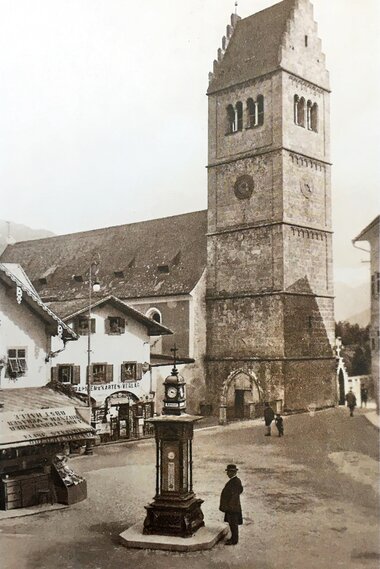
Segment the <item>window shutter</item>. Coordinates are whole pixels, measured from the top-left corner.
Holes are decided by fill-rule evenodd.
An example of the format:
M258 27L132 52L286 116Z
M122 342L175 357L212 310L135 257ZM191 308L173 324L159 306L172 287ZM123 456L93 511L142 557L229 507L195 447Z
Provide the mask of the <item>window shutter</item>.
M107 364L106 367L106 383L111 383L113 380L113 364Z
M80 384L80 366L78 365L74 365L73 368L73 376L72 383L73 385L77 385Z
M138 380L142 379L142 365L141 363L137 363L136 366L136 380Z
M125 382L126 380L125 368L125 364L123 362L121 365L121 382Z
M55 366L51 368L51 380L54 381L58 381L58 366Z
M110 334L110 320L108 316L105 320L105 334Z
M91 318L91 334L94 334L96 330L95 319L96 318Z
M125 320L124 318L120 318L119 320L120 332L122 334L126 333L125 332Z

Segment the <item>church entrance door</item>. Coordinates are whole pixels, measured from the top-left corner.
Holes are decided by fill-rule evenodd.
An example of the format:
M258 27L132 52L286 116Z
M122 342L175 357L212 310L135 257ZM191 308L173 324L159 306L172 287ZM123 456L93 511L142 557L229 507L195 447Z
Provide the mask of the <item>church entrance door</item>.
M244 397L245 391L243 390L235 390L235 400L234 413L234 417L237 419L243 419L244 417Z

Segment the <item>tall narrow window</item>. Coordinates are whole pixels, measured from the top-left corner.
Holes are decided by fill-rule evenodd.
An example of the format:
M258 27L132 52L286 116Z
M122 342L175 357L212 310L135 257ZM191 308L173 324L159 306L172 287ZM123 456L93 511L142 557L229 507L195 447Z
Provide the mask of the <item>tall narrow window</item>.
M310 113L310 119L311 129L312 131L317 132L318 130L318 107L317 103L314 103L311 108Z
M251 97L247 101L247 116L248 114L247 121L247 128L252 128L257 125L257 121L256 104Z
M312 131L311 118L312 103L309 99L307 102L307 128Z
M264 97L261 95L260 94L257 98L257 109L258 123L257 121L258 126L260 126L264 124Z
M236 131L235 124L235 110L233 106L232 105L228 105L227 110L227 126L226 130L227 134L231 134Z
M305 101L304 97L299 98L296 94L294 97L294 118L295 124L296 124L303 127L305 126Z
M298 95L294 95L294 121L297 126L298 124L298 107L299 99Z
M241 131L243 127L243 105L240 101L236 103L236 110L235 108L236 114L235 122L236 124L236 130Z
M304 38L305 40L305 47L308 47L308 37L306 34Z

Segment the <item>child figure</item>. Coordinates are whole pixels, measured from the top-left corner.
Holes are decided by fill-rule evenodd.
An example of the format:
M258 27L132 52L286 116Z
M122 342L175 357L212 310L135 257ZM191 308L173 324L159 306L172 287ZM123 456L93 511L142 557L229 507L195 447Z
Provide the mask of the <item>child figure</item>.
M278 432L278 436L280 437L284 435L284 432L283 419L279 413L277 413L275 417L275 422Z

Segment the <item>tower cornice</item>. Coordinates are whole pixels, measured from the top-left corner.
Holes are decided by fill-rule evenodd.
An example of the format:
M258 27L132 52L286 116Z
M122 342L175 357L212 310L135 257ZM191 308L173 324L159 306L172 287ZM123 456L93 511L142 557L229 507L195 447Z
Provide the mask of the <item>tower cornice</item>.
M326 92L327 93L331 93L332 90L317 83L307 80L284 67L279 66L273 70L267 73L258 75L249 79L233 85L226 87L209 91L206 93L208 97L209 96L220 94L225 94L230 92L234 92L237 88L245 86L249 86L254 84L259 83L281 72L289 75L296 82L303 85L315 90L320 93Z
M250 151L242 153L237 154L231 158L210 162L206 167L207 169L217 167L221 165L233 163L245 159L261 156L268 154L285 151L292 155L320 164L322 167L327 166L332 166L331 162L317 158L313 156L304 154L292 149L282 146L277 147L273 148L254 151Z

